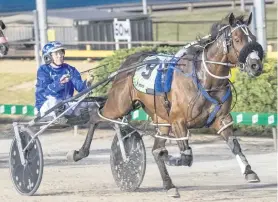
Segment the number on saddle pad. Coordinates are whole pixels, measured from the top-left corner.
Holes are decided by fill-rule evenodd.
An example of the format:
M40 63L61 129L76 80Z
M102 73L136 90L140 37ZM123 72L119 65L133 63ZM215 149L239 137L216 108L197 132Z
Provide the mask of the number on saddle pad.
M149 94L153 94L154 92L154 86L155 80L157 73L157 69L159 68L159 64L166 61L166 62L172 59L173 56L171 55L164 55L160 54L158 55L150 56L145 58L143 62L149 63L138 67L137 68L133 78L133 82L134 86L138 91Z

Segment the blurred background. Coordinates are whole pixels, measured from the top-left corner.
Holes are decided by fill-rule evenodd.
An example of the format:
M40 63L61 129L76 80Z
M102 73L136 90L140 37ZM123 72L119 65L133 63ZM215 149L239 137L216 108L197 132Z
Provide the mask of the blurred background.
M250 26L250 30L257 36L266 53L265 76L252 83L252 87L258 88L246 94L246 86L242 86L242 82L250 86L250 81L237 76L236 70L233 70L233 82L238 83L239 93L245 96L239 97L238 104L234 110L238 112L252 112L251 119L254 114L276 112L277 104L277 0L139 0L108 0L104 1L84 0L0 0L0 18L8 27L3 31L10 44L9 54L0 59L0 112L0 116L25 114L33 115L34 91L37 67L41 64L40 51L42 45L49 41L58 40L66 45L66 62L82 71L107 62L118 64L129 54L143 47L166 47L167 51L173 53L186 44L208 34L213 23L220 20L232 11L236 15L242 14L246 16L253 12L253 21ZM254 105L244 104L245 100L252 97ZM274 118L276 120L270 124L276 124L277 113Z
M262 18L266 36L267 44L264 48L270 51L277 50L277 0L271 0L191 0L109 0L105 1L73 0L13 0L9 1L1 0L0 7L0 16L7 26L5 33L11 45L11 49L7 57L34 58L34 46L36 43L36 34L40 36L40 41L43 45L47 41L57 40L67 45L68 50L114 50L120 48L128 48L128 44L120 44L118 48L115 44L115 26L114 19L121 21L129 19L129 24L120 23L118 26L125 29L120 31L124 40L130 37L132 47L157 44L182 45L194 40L199 36L203 36L208 34L211 25L225 16L230 12L237 14L247 14L253 11L254 20L250 27L252 32L256 32L256 21L256 13ZM67 58L103 58L113 53L110 51L86 52L67 52ZM255 12L255 6L263 7Z

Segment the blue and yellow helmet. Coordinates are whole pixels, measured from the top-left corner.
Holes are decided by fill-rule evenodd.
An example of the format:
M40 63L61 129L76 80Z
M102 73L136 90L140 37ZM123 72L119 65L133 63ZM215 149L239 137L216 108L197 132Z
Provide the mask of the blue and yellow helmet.
M65 52L65 48L62 43L61 43L57 41L53 41L51 42L50 42L45 45L44 46L42 50L42 56L46 64L50 64L53 60L51 54L51 53L55 52L59 50L64 50Z

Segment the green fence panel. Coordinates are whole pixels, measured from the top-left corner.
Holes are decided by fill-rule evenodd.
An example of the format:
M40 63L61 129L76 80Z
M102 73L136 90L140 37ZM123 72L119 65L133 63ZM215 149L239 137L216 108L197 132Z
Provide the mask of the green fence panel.
M35 106L27 105L6 105L0 104L0 116L1 114L12 115L20 115L33 116L37 113L35 108L33 107Z
M135 120L148 120L149 118L149 116L141 109L137 110L132 112L132 119Z
M232 112L231 114L233 118L234 122L234 124L251 125L264 125L277 126L277 114L275 113L260 113L238 112ZM34 115L38 113L34 107L35 106L27 105L12 105L0 104L0 116L1 114L12 115L17 115L36 116ZM140 109L133 112L132 113L132 119L135 120L148 120L149 116L141 109Z
M276 126L277 124L277 114L275 113L254 113L232 112L231 114L233 118L235 124L250 125L265 125ZM148 120L149 116L141 109L138 110L133 112L132 115L133 120Z
M277 124L277 114L273 113L247 113L237 112L233 112L231 113L235 124L252 125L267 125L276 126Z

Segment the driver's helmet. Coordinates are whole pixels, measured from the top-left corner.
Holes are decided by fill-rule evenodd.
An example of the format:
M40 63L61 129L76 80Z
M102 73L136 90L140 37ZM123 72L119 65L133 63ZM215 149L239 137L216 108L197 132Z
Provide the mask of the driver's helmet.
M62 43L61 43L57 41L53 41L51 42L50 42L45 45L44 46L42 50L42 55L43 59L46 64L49 64L54 61L53 60L51 54L51 53L55 52L59 50L63 50L65 54L65 48Z

